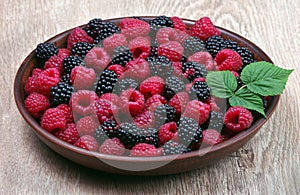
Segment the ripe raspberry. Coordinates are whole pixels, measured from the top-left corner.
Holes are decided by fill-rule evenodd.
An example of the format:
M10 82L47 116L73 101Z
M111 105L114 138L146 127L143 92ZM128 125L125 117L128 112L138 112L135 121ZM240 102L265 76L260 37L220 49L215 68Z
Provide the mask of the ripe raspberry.
M74 121L73 113L71 107L69 105L65 104L61 104L56 107L56 108L60 109L64 114L66 119L66 122L69 123L73 123Z
M160 77L156 76L152 76L143 81L140 86L140 91L145 97L147 99L152 96L156 94L160 94L161 95L164 91L164 80Z
M191 35L200 38L200 39L205 41L210 37L214 35L219 35L221 34L219 30L215 27L210 19L211 18L206 17L202 17L204 18L201 18L197 21L195 23L192 27L191 31Z
M150 76L150 67L148 62L144 59L140 58L141 59L136 59L128 62L126 65L126 70L123 76L125 77L123 78L130 78L134 79L138 81L142 81Z
M215 69L216 64L211 55L207 52L201 51L202 52L198 52L188 57L187 61L190 62L194 62L204 65L208 71L211 71Z
M182 57L184 49L183 48L179 42L173 41L169 41L169 42L162 44L158 47L158 55L161 56L165 56L171 60L172 61L180 61Z
M123 91L120 96L120 104L122 108L122 110L126 112L131 114L131 116L135 116L139 114L142 110L144 107L145 99L142 93L136 90L132 89L128 89L124 91Z
M94 133L95 129L99 126L99 122L94 117L90 116L86 116L77 121L76 125L78 132L80 136L87 135L94 135Z
M179 77L181 77L183 75L182 68L182 62L173 62L172 65L173 71L173 75Z
M55 86L59 83L60 79L60 74L58 70L59 69L53 68L49 68L47 69L42 71L39 75L37 79L38 85L39 86L38 91L44 95L48 97L50 96L50 91L52 86L53 87Z
M71 32L68 38L67 44L67 48L71 50L74 45L75 44L79 42L84 42L93 43L93 41L94 41L92 37L88 36L86 32L82 29L78 27L76 28L74 28Z
M97 82L96 88L96 92L99 96L105 93L110 93L112 92L115 85L118 79L118 75L113 71L107 69L103 71L99 78Z
M96 71L100 72L104 70L110 62L111 61L110 57L106 51L102 48L96 47L89 51L85 57L84 62L85 60L86 65L90 67L95 69Z
M163 152L164 150L163 154L164 156L167 155L172 155L184 153L190 152L191 150L192 149L188 148L183 144L178 143L171 140L172 141L169 141L163 145Z
M64 113L59 109L57 108L48 108L43 115L41 120L41 124L42 128L43 128L49 132L50 132L56 129L64 129L66 124L66 121Z
M74 143L74 147L75 146L82 148L86 150L93 151L97 151L99 147L99 145L97 141L96 142L95 138L89 135L85 135L81 137Z
M71 50L71 54L79 57L83 59L84 59L86 55L94 46L95 45L87 42L79 42L75 44L74 44Z
M40 118L43 114L50 106L49 101L47 97L41 94L33 92L26 98L24 103L26 108L31 115L35 118Z
M154 124L155 122L153 113L148 110L143 110L143 111L138 114L138 115L134 117L134 121L137 127L142 128L147 128L154 127Z
M180 92L176 94L171 98L170 102L169 100L169 105L174 107L176 111L176 115L179 116L180 116L183 111L185 110L186 106L189 101L189 97L187 93L185 92Z
M113 93L104 93L106 94L102 94L100 97L100 99L103 99L109 101L115 105L118 106L120 104L120 100L119 96Z
M43 70L39 68L34 68L32 71L32 77L36 77L39 76L39 75Z
M145 108L150 111L153 112L155 112L153 111L157 108L156 107L162 104L166 104L167 102L167 100L162 96L158 94L156 94L147 99L146 103L145 104Z
M165 56L159 56L155 57L148 57L147 60L149 63L152 74L152 75L157 76L159 76L163 78L171 76L173 71L172 66L172 62Z
M100 153L112 155L123 155L125 152L125 147L118 138L114 138L112 139L108 139L104 141L104 143L100 146L99 151Z
M217 66L217 70L221 71L222 70L239 71L243 64L242 60L239 54L236 52L232 50L228 49L224 49L220 51L219 51L215 58L215 61Z
M184 144L184 145L189 147L193 145L198 144L202 141L202 130L198 125L198 124L194 119L186 117L184 117L180 119L177 126L178 126L178 136L180 143Z
M243 107L239 106L233 106L228 109L224 116L224 123L226 127L227 128L232 131L236 133L237 133L246 129L250 127L252 123L253 119L253 117L250 111Z
M175 136L177 136L177 126L175 122L168 122L170 123L165 123L165 124L161 126L158 132L159 142L160 145L162 145L171 140L175 138L176 140Z
M124 46L122 45L127 46L128 44L128 42L126 38L123 34L114 34L108 37L103 40L103 46L106 51L110 54L112 54L113 50L117 47L120 46Z
M66 53L62 52L58 52L58 54L49 58L45 63L44 65L44 69L53 68L57 68L61 74L62 72L63 74L63 65L64 59L68 57ZM68 49L67 51L69 51Z
M161 156L163 151L162 150L161 148L156 149L154 145L152 145L144 143L140 143L136 145L131 149L130 156L141 157L146 157Z
M172 41L179 41L179 36L176 29L168 27L164 27L166 28L160 28L157 33L156 35L156 39L158 43L158 44L162 44Z
M120 25L122 34L124 34L127 38L131 39L140 36L145 36L149 34L150 30L150 25L146 22L142 20L131 18L125 18L120 21Z
M201 125L209 118L210 110L210 106L207 104L197 100L193 100L187 103L185 110L183 114L183 117L188 117L194 119L200 125Z
M215 145L221 143L223 140L223 138L221 134L217 131L213 129L205 129L207 130L203 130L203 138L202 142L209 145Z
M174 16L175 17L171 17L171 21L172 19L174 29L177 29L181 31L185 31L186 27L185 22L184 24L183 20L178 17Z
M35 52L36 55L38 59L44 62L46 61L52 56L56 55L58 53L58 49L54 44L50 43L42 43L38 44L36 49Z
M95 92L87 90L80 90L72 94L70 101L70 105L74 113L74 114L78 114L82 116L84 116L95 113L95 106L94 108L95 103L98 98L97 94Z
M210 96L210 98L204 102L210 105L212 111L219 112L221 111L221 108L219 107L219 102L218 105L215 97ZM220 105L226 105L225 99L221 99L223 100L221 104Z
M76 67L72 69L71 74L71 79L70 79L72 84L76 90L87 89L88 89L93 86L95 81L96 81L96 74L94 70L95 69L85 67L83 66L76 66Z
M107 100L99 98L95 103L96 112L98 119L101 125L102 124L108 120L113 120L115 115L119 114L118 113L119 107L111 102Z
M144 58L145 60L151 53L151 48L149 39L148 39L145 37L137 37L132 40L131 40L129 44L129 48L132 53L134 59L140 58Z
M111 64L108 68L107 66L107 70L109 70L114 71L117 75L118 78L120 78L123 74L125 72L125 68L123 66L116 64L112 65Z
M80 137L76 128L76 125L73 123L68 123L64 129L58 130L53 132L54 135L61 140L62 140L68 143L73 144L77 141Z

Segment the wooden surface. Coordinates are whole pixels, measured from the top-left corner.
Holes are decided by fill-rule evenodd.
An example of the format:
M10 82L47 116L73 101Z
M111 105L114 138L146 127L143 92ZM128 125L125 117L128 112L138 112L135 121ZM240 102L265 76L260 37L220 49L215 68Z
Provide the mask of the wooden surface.
M83 194L87 193L94 194L300 194L300 158L299 101L300 91L299 86L300 74L298 69L300 61L300 0L283 0L279 1L267 0L238 1L204 0L145 0L141 1L125 0L96 1L92 0L41 1L35 0L26 1L20 0L1 0L0 25L0 49L1 53L0 64L1 123L0 154L0 194ZM210 16L215 24L224 27L244 36L258 45L271 57L274 63L282 67L296 69L290 78L277 110L272 117L256 136L246 145L235 153L212 165L198 170L175 175L155 177L131 177L108 174L94 171L75 164L61 157L40 142L18 112L13 97L13 80L18 67L31 50L35 48L37 44L64 30L83 24L96 17L107 18L136 15L163 15L175 16L186 18L197 19L203 16Z

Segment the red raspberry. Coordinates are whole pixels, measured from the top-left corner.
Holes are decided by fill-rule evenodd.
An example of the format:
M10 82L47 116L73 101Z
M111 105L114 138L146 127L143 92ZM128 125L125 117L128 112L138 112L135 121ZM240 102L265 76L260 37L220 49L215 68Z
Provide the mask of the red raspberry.
M180 116L183 111L184 111L186 106L189 101L189 97L188 93L184 92L180 92L176 94L171 98L170 102L169 100L169 105L175 108L176 112L176 115L179 116Z
M84 116L92 114L96 113L95 112L95 103L98 98L97 94L93 91L85 90L80 90L72 94L70 101L70 105L74 113L74 114L78 114Z
M230 49L224 49L220 51L216 54L215 61L217 66L217 70L222 71L222 70L239 71L241 67L243 64L241 57L238 53Z
M115 105L118 106L120 101L120 100L119 96L113 93L105 93L104 95L103 93L100 97L100 99L108 100L109 101Z
M178 38L178 42L179 42L183 45L184 45L184 41L191 36L186 32L188 31L183 31L177 30Z
M210 105L207 104L197 100L193 100L189 102L188 103L183 114L183 117L188 117L193 119L197 121L199 125L202 125L209 117L210 111Z
M148 39L145 37L137 37L133 39L132 39L129 44L129 48L132 53L134 58L136 59L138 58L142 58L146 59L151 53L151 46L149 39Z
M108 37L103 40L103 46L106 51L110 54L112 54L114 49L119 46L127 46L128 44L126 37L122 34L114 34Z
M112 139L108 139L103 142L99 149L99 152L104 154L117 155L123 155L125 152L125 147L122 143L118 138L114 138Z
M161 126L158 132L159 142L160 145L162 145L167 142L171 140L172 138L173 140L175 136L178 136L177 131L177 127L176 122L168 122L170 123L165 123L165 124Z
M205 129L207 130L203 130L202 135L203 135L203 139L202 142L209 145L215 145L221 143L223 140L223 138L221 134L217 131L213 129Z
M246 129L250 127L253 121L253 117L250 111L243 107L239 106L233 106L228 109L224 116L224 123L228 129L236 133L237 133Z
M123 66L116 64L112 65L110 65L107 69L115 72L118 76L119 79L123 74L125 72L125 68Z
M149 34L150 30L150 25L146 22L138 19L130 18L126 18L121 20L120 25L122 34L124 34L127 38L131 39L140 36L145 36Z
M150 144L142 143L140 143L136 145L131 149L130 156L141 157L148 157L157 156L161 156L163 151L161 148L154 148L156 147Z
M194 54L193 55L188 57L187 61L190 61L199 63L205 66L208 71L214 70L216 65L216 64L209 52L198 52Z
M93 38L87 35L87 33L82 29L78 27L74 29L73 29L70 34L68 38L67 47L70 50L73 46L75 44L79 42L84 42L93 43Z
M171 41L160 45L158 48L158 55L161 56L165 56L171 60L172 61L179 61L181 60L184 49L179 42L173 41Z
M192 27L191 31L191 35L200 38L200 39L205 41L210 37L214 35L220 36L221 34L219 30L215 27L209 17L204 17L195 22L195 23Z
M47 69L42 71L39 75L37 79L38 85L39 86L38 91L49 98L50 94L51 87L56 86L60 80L60 74L58 70L59 69L53 68L49 68Z
M144 107L145 99L143 95L139 91L129 88L121 93L120 98L120 104L124 111L131 114L131 116L135 116L139 114L142 110Z
M65 48L61 48L61 50L60 48L57 54L59 56L61 56L65 58L69 57L71 55L71 51L70 50Z
M68 123L73 123L74 121L73 113L71 107L69 105L65 104L61 104L56 107L56 108L60 109L65 115L66 121Z
M181 77L183 75L182 68L182 62L174 62L172 63L173 71L173 75L179 77Z
M174 28L179 30L181 31L185 31L186 27L185 22L184 24L183 20L176 16L172 17L171 18L171 19L173 23Z
M97 116L100 123L101 124L108 120L113 120L114 118L118 113L119 108L111 102L107 100L99 98L95 103L96 111Z
M128 62L126 65L126 70L124 73L124 78L130 78L134 79L138 81L143 81L144 79L149 77L150 73L150 67L148 62L144 59L140 58L141 59L136 59Z
M238 73L235 71L231 71L232 74L236 77L240 77L239 73Z
M71 74L71 79L70 77L71 82L75 88L77 90L84 89L88 89L93 86L96 80L96 74L94 70L95 69L85 67L83 66L76 66L76 67L72 69Z
M43 114L50 106L49 101L47 97L41 94L37 93L33 92L35 93L32 93L26 98L24 103L26 108L29 112L34 118L40 118Z
M41 124L42 128L43 128L49 132L50 132L56 129L64 129L66 124L66 121L64 113L59 109L57 108L48 108L43 115L41 120Z
M147 99L152 96L156 94L163 94L164 90L164 81L161 77L157 76L152 76L143 81L140 86L140 91L145 97Z
M61 140L62 140L68 143L73 144L77 141L80 137L76 128L76 125L74 123L70 123L66 125L66 128L56 131L53 132L55 136Z
M99 147L99 145L95 138L89 135L85 135L81 137L73 144L76 146L82 148L86 150L93 151L97 151Z
M168 27L164 27L166 28L160 28L157 33L156 35L156 39L159 44L163 44L171 41L179 41L179 37L176 29Z
M158 106L162 104L166 104L167 102L167 100L165 99L166 98L158 94L156 94L147 99L146 103L145 104L145 108L150 111L153 112L156 108Z
M77 121L76 125L78 132L80 136L87 135L92 135L93 137L96 128L100 125L98 121L94 117L90 116L86 116Z
M154 116L153 112L151 112L148 110L143 110L142 112L137 115L134 119L135 124L139 127L142 128L147 128L154 127L155 119L154 121Z
M110 63L111 59L109 55L103 48L95 47L89 51L85 57L85 59L84 60L87 65L88 66L95 69L95 71L99 71L102 72L107 66Z
M32 71L32 77L36 77L39 76L39 75L43 70L39 68L34 68Z
M208 100L205 101L205 103L210 105L211 109L211 111L213 111L220 112L221 110L217 103L215 99L215 97L210 96ZM220 105L224 105L227 103L223 102L225 103Z
M38 68L34 68L32 72L32 76L28 78L25 84L25 92L28 94L30 94L34 92L38 92L39 90L39 85L37 79L39 75L43 70Z
M63 71L63 65L64 59L68 57L70 55L70 51L66 49L60 49L57 55L51 57L45 62L44 69L53 68L57 68L61 74Z

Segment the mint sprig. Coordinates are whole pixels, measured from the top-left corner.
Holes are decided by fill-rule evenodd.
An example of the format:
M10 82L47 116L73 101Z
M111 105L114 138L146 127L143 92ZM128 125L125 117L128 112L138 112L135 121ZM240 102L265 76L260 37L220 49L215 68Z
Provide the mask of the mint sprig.
M272 96L282 94L289 76L293 70L289 70L278 67L271 63L263 61L252 63L246 66L241 73L240 77L242 81L245 85L237 90L237 84L236 79L233 74L229 71L210 71L206 77L206 81L208 85L211 89L212 95L221 98L229 98L229 104L232 106L242 106L248 109L254 110L260 113L264 116L266 116L264 111L262 99L261 100L260 96Z

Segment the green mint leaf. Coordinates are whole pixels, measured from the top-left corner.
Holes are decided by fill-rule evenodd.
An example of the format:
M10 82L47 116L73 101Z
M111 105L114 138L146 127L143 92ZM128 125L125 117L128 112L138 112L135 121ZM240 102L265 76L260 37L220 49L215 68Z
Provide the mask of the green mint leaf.
M206 79L207 84L211 89L211 91L212 95L213 95L220 98L228 98L232 96L237 88L237 84L236 79L233 74L229 71L210 71L207 76Z
M254 110L260 113L265 117L266 117L264 110L262 99L256 94L244 87L245 88L240 88L229 100L230 105L233 106L240 106L244 107L248 109Z
M271 63L263 61L259 62L252 63L246 66L243 70L240 77L242 81L246 84L248 89L253 92L260 95L265 96L270 96L282 94L289 76L293 70L288 70L278 67Z

